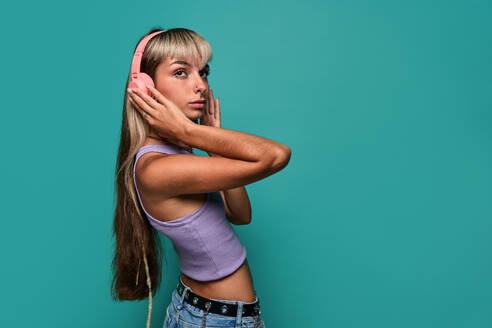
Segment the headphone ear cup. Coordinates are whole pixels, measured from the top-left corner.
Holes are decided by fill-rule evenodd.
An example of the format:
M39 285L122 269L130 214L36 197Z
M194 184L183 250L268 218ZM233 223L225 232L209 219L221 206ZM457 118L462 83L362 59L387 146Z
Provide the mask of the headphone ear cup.
M152 79L148 74L144 73L138 73L137 78L131 80L128 87L131 88L135 88L140 90L145 93L152 98L154 98L154 95L148 90L146 86L148 86L155 87Z

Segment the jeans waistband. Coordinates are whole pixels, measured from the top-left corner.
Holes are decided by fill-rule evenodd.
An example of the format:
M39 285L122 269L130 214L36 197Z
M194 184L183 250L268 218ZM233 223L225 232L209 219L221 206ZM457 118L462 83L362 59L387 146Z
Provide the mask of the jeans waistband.
M256 301L252 302L211 299L195 294L191 288L183 283L183 282L180 276L177 285L177 291L181 307L184 301L185 302L204 311L206 316L209 313L214 313L226 316L236 317L237 322L241 322L241 317L251 316L255 316L255 322L261 313L260 304L258 296L256 296Z

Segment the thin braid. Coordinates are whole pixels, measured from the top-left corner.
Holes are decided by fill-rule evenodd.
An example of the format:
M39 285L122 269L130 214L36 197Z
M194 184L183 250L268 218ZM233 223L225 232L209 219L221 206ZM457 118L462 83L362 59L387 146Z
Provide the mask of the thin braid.
M148 315L147 326L145 327L149 328L150 326L151 315L152 309L152 294L151 281L149 273L149 269L148 267L146 255L144 249L142 247L144 258L145 269L147 277L147 283L149 290L149 304Z
M137 268L136 282L136 286L138 286L138 280L140 268L140 264L141 260L139 257L139 262Z

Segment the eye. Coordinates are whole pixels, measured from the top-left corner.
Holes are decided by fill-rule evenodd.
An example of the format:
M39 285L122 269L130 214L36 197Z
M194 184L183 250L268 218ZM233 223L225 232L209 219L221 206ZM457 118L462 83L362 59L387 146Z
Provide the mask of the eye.
M175 76L181 77L183 75L176 75L181 72L185 72L185 70L179 70L175 72L174 75Z
M203 70L201 71L201 75L203 78L207 78L210 73L209 70ZM186 70L181 69L177 71L174 74L174 76L181 77L183 77L183 75L178 73L184 73L182 72L186 73Z

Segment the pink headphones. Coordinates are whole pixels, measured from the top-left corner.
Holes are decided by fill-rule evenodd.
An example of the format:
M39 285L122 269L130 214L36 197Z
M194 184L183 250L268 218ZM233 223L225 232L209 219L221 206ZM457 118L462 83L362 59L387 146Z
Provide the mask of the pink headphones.
M133 88L139 89L144 92L151 97L154 98L154 95L145 87L148 85L154 87L154 83L152 79L148 74L140 72L140 68L141 60L144 51L147 44L152 37L156 35L166 31L167 30L160 30L162 31L157 31L148 35L141 40L136 49L132 60L131 71L131 81L128 87Z

